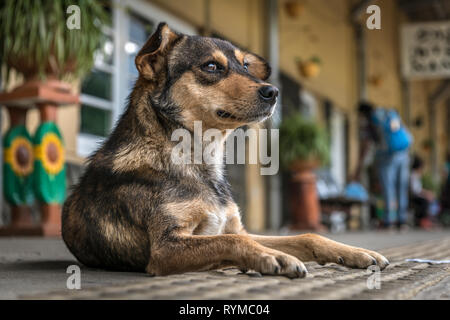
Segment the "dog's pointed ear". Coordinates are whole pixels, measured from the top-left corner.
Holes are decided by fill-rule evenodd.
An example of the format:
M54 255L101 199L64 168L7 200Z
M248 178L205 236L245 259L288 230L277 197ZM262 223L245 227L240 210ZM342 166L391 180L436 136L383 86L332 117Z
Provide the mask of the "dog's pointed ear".
M150 37L138 53L135 59L135 62L137 69L142 76L148 80L155 79L163 67L165 62L165 58L172 47L172 45L179 35L171 30L166 23L163 22L158 25L157 29Z

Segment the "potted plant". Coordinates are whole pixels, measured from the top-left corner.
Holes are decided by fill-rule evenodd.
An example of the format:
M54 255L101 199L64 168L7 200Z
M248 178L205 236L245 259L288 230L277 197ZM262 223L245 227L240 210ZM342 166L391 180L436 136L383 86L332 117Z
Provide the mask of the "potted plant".
M424 151L428 153L432 151L435 145L434 141L431 139L425 139L422 144L422 147Z
M297 113L283 120L280 126L280 158L282 166L290 172L290 208L292 213L293 227L296 229L306 229L319 230L323 228L320 220L320 207L316 189L316 177L314 171L316 168L329 162L329 140L326 131L316 123L310 120L306 120L301 114Z
M296 60L298 69L300 74L304 77L309 79L310 78L314 78L318 76L320 72L321 67L321 61L319 57L315 56L312 57L306 60L302 60L301 58L297 58Z
M79 77L91 69L95 50L99 47L103 34L101 29L104 24L108 23L108 18L101 1L87 0L79 0L75 2L71 0L3 0L0 5L0 57L5 66L6 81L12 69L24 76L25 82L33 80L41 81L47 79L60 80L68 76ZM80 29L68 29L67 20L70 16L66 11L73 3L79 7Z
M0 64L3 82L11 81L11 70L23 76L23 84L8 92L0 93L0 103L8 108L10 115L10 129L5 135L4 144L6 148L18 147L21 152L11 153L4 165L4 172L9 173L9 183L5 185L5 194L28 194L12 201L8 199L12 207L12 221L18 221L15 212L21 217L20 221L27 221L29 200L34 196L41 202L41 224L37 226L14 225L0 230L0 234L8 235L13 234L58 235L60 228L60 206L64 200L66 188L63 139L56 122L57 106L79 102L78 96L71 93L71 86L63 81L67 79L79 78L92 68L95 51L101 46L104 35L102 31L103 26L109 23L109 17L101 1L87 0L2 0L0 4ZM25 128L27 110L36 107L40 110L41 123L32 137ZM17 165L29 163L33 164L30 170L17 170ZM75 28L69 27L72 18L77 22Z
M290 0L290 1L285 2L285 9L287 13L287 15L291 17L292 18L297 18L302 15L302 14L304 10L304 4L298 1L294 0Z
M383 78L380 74L376 74L369 77L369 83L373 86L377 88L381 86L383 83Z

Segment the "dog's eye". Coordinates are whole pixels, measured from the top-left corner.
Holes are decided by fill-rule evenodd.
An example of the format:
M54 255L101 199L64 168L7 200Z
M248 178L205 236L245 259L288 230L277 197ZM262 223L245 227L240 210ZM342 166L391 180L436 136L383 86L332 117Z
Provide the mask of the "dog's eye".
M248 71L249 63L245 62L243 65L244 69L247 71Z
M202 67L202 68L204 71L213 73L222 69L221 65L215 62L206 62Z

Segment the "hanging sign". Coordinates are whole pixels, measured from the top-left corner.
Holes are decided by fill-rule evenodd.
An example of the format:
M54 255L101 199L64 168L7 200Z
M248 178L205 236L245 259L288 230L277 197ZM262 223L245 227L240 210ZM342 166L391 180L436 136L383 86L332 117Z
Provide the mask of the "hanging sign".
M403 26L401 31L402 51L402 60L401 58L403 76L407 79L450 78L450 22L439 22L412 24L407 24Z

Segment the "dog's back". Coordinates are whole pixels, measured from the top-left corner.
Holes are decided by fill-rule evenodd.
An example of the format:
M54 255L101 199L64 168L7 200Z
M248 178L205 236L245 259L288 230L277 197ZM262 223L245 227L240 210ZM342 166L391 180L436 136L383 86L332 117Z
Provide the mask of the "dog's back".
M135 101L131 96L129 106L119 121L114 131L103 146L90 158L86 171L63 206L62 219L62 236L67 246L79 261L87 266L92 267L120 270L144 271L149 259L150 249L147 223L158 209L157 193L168 184L157 173L149 169L144 173L138 170L124 170L116 170L117 162L122 162L121 153L123 146L130 146L137 149L142 148L142 142L137 134L140 125L136 120L137 116ZM125 155L126 160L139 162L144 160L137 157ZM142 94L138 86L134 91L137 96Z
M143 208L135 208L143 205L143 199L140 197L145 195L146 189L137 183L129 184L129 191L135 190L137 193L125 193L120 185L121 181L128 179L132 180L132 175L119 177L108 172L106 168L101 169L89 167L86 173L64 205L62 219L62 235L67 246L77 259L85 265L91 267L120 270L143 271L149 259L150 251L144 224L135 223L135 217L132 216L133 212L141 212Z

